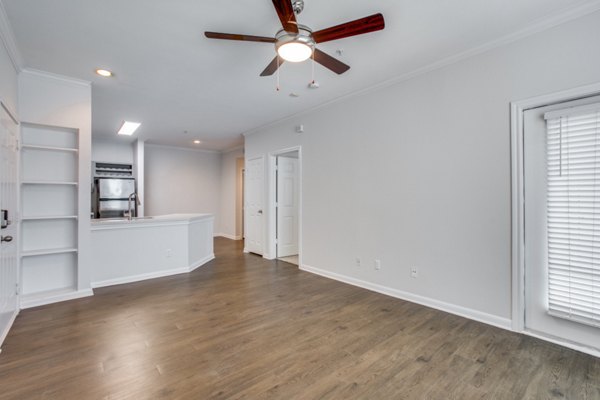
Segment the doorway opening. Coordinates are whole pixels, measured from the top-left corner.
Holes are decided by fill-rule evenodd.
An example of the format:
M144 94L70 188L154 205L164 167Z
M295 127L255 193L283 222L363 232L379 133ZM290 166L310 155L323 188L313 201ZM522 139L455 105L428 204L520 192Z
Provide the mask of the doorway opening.
M301 209L301 169L300 148L295 149L288 149L271 155L272 170L274 171L271 200L274 219L272 226L275 258L288 263L300 266L300 243L301 237L300 233Z
M597 341L600 330L600 282L598 278L599 264L594 257L600 247L600 241L595 233L600 227L596 213L600 206L600 179L595 178L600 175L600 101L600 84L587 87L512 103L513 228L513 329L517 331L597 356L600 352Z

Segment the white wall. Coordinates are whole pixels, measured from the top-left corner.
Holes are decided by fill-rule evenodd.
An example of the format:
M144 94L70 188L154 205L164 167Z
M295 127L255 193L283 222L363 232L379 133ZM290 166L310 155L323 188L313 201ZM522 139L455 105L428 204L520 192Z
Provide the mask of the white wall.
M7 107L14 116L17 116L18 91L17 88L17 70L11 61L9 54L4 44L4 40L0 35L0 99ZM0 23L4 23L1 19Z
M92 142L92 161L112 163L133 164L134 160L134 144L117 140L93 139Z
M20 73L18 78L19 96L19 109L21 121L45 125L73 128L79 130L79 149L78 180L79 184L78 197L78 207L79 211L78 224L78 290L90 289L90 217L91 195L89 188L91 188L91 87L90 83L43 72L30 70L25 70Z
M436 305L508 327L511 318L510 155L509 102L600 81L600 52L596 51L600 34L600 13L596 13L397 84L342 101L264 129L246 137L246 159L301 144L303 159L303 263L330 275ZM409 266L419 266L419 278L410 278ZM304 123L306 133L296 134L293 128ZM381 259L381 271L373 270L374 259ZM361 257L362 267L355 266L356 257Z
M220 216L219 233L222 235L231 239L241 239L241 234L236 225L236 212L238 187L237 170L237 159L245 157L243 149L238 149L230 152L223 153L221 157L221 180L220 203Z
M215 152L197 151L145 144L145 214L150 216L177 213L212 213L215 217L215 232L219 227L220 203L221 155Z

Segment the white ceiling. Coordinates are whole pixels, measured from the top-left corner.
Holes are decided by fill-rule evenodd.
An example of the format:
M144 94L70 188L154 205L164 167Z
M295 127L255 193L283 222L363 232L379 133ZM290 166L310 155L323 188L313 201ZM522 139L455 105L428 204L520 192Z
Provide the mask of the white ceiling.
M273 36L281 26L270 0L0 0L4 5L26 67L93 81L93 134L95 138L116 138L116 131L122 120L141 121L142 125L134 137L120 140L134 140L138 137L157 144L191 147L194 139L202 140L201 148L223 151L242 143L242 133L348 94L407 73L521 30L541 20L596 1L584 0L452 0L305 0L305 8L298 21L317 30L379 12L384 13L386 30L321 44L319 48L352 66L348 72L339 76L318 65L315 70L320 89L308 89L307 85L311 78L311 63L284 64L280 76L282 91L276 92L275 77L259 77L260 73L275 56L272 44L205 39L204 30L265 36ZM93 71L99 67L109 68L117 75L108 79L97 77ZM300 94L297 98L289 97L290 92ZM338 49L343 49L342 57L335 54Z

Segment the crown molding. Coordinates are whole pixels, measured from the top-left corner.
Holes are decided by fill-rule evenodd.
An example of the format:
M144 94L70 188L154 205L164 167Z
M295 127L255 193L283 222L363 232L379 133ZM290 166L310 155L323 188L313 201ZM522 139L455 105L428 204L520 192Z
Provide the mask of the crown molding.
M194 152L220 155L222 151L205 149L198 148L200 149L182 147L167 145L156 144L151 142L145 141L145 145L146 147L150 147L168 149L174 150Z
M4 7L2 0L0 0L0 38L3 44L6 49L12 64L18 74L23 68L23 59L17 46L13 31Z
M47 79L51 79L78 86L91 87L91 82L84 80L70 77L45 71L43 71L31 68L25 68L20 71L24 74L32 75L38 77L46 78Z
M313 112L345 100L380 90L407 81L436 70L449 66L485 53L497 48L508 45L533 35L566 23L586 16L600 10L600 0L591 0L575 7L571 7L536 20L524 28L495 40L486 43L437 61L425 66L362 89L357 90L310 108L251 129L241 133L246 137L282 123Z
M241 144L243 145L237 145L233 147L225 149L220 152L223 154L225 154L241 150L243 151L245 149L245 145Z

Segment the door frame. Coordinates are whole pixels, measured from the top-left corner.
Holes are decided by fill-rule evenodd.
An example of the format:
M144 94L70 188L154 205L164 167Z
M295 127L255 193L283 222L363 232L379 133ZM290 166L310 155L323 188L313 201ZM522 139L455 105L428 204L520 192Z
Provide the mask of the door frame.
M511 253L512 275L512 330L532 336L596 356L600 355L586 347L544 336L528 331L525 324L525 208L524 193L525 195L524 178L524 112L528 110L559 103L600 95L600 83L593 84L513 102L510 103L511 158Z
M2 345L21 309L21 289L22 285L21 272L21 248L20 244L21 232L20 224L21 200L21 179L20 175L21 171L21 159L20 150L21 134L20 130L21 124L16 116L6 104L2 98L0 98L0 107L15 124L17 137L15 160L16 188L16 207L13 213L11 220L15 226L16 246L16 279L17 283L16 300L16 308L8 324L8 326L4 331L0 331L0 346ZM2 351L0 347L0 352Z
M298 247L299 267L303 266L302 226L303 198L302 194L303 188L302 179L303 173L302 146L294 146L273 151L268 153L268 164L267 168L268 172L267 197L267 236L265 253L264 258L273 259L277 257L276 245L277 233L277 211L275 206L277 195L277 185L276 162L279 155L295 151L298 151L298 186L299 190L298 194L299 198L298 203Z

